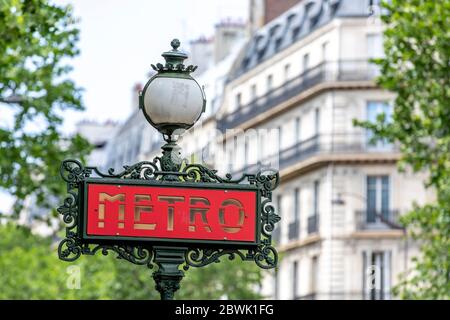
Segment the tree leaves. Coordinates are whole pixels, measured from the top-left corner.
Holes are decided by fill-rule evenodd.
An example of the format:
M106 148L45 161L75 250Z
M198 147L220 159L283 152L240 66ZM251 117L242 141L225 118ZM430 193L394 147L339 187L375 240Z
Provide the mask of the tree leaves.
M117 259L114 254L90 256L85 256L72 263L63 262L58 259L56 248L49 238L45 238L31 234L29 229L11 223L0 226L0 288L0 299L160 299L152 275L152 271L143 266L137 266L121 259ZM261 283L262 271L252 262L241 263L224 258L222 262L202 268L190 268L181 283L181 288L175 295L176 299L218 299L226 297L230 299L255 299L260 297L254 290ZM79 269L79 289L70 288L66 284L71 281L69 271L72 266Z
M62 62L79 54L76 45L79 33L69 6L57 6L41 0L2 0L0 4L0 115L5 114L7 108L12 109L14 116L11 126L0 126L0 187L12 194L16 199L13 210L13 216L17 216L24 206L25 200L31 195L36 195L38 206L49 206L48 199L60 195L64 192L64 184L57 179L59 163L64 159L70 157L82 159L91 151L89 144L79 136L67 137L60 126L63 122L61 110L83 110L81 99L81 91L66 75L72 69ZM30 125L40 129L30 131Z
M415 206L414 210L402 219L411 234L421 246L421 255L414 264L414 269L404 276L394 292L404 298L427 299L450 299L450 75L450 34L448 27L450 23L450 1L393 0L384 2L383 6L388 9L389 14L381 17L386 24L384 47L386 57L377 61L382 71L378 81L381 86L396 93L393 118L389 123L380 118L375 123L355 121L355 123L372 131L377 139L387 139L399 144L402 152L400 167L410 166L416 172L423 171L428 173L427 186L436 190L436 202L422 207Z

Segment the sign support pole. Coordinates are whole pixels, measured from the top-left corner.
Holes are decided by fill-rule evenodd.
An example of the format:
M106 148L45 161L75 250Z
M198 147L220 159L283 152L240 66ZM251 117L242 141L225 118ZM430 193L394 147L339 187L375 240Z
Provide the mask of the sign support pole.
M155 253L154 261L158 266L158 270L153 273L153 277L156 284L156 290L161 294L161 300L173 300L174 294L180 287L180 283L185 273L177 268L185 262L185 255L188 249L187 247L178 247L156 246L153 249Z

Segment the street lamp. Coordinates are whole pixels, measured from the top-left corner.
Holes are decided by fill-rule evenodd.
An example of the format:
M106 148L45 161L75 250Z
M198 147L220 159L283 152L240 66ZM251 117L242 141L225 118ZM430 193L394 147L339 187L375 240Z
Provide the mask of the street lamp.
M177 38L171 41L172 49L162 54L166 62L164 65L160 63L151 66L157 73L149 79L139 97L139 106L142 110L147 121L161 133L167 144L162 147L163 151L163 164L168 171L178 171L181 160L179 156L179 148L176 144L177 138L186 130L193 126L205 110L206 100L204 91L195 79L189 74L198 68L192 65L186 66L182 63L188 58L187 54L179 50L180 42Z
M152 160L124 166L124 170L118 173L111 169L105 174L95 167L84 167L80 161L71 159L64 160L60 168L61 177L67 184L68 195L57 211L63 215L66 226L66 238L61 241L58 247L58 254L61 260L73 261L82 255L93 255L100 250L104 255L113 250L119 257L137 265L145 265L149 268L158 267L152 274L162 299L173 299L175 293L180 287L180 282L189 267L203 267L212 263L220 262L220 257L227 256L231 260L238 256L243 261L253 261L261 268L268 269L276 267L279 255L271 243L272 232L280 218L271 206L272 192L279 184L279 173L273 170L244 175L234 180L230 174L221 177L213 170L201 165L181 160L176 140L183 131L193 126L204 111L206 102L203 89L189 74L197 68L191 65L186 67L183 62L188 56L177 49L181 43L175 38L171 43L173 49L163 53L166 63L151 66L158 72L147 83L139 96L139 106L148 122L162 134L166 144L162 146L163 153ZM149 220L141 221L141 214L155 212ZM122 199L118 209L110 204L118 199ZM231 216L240 216L233 225ZM182 265L184 271L178 269Z

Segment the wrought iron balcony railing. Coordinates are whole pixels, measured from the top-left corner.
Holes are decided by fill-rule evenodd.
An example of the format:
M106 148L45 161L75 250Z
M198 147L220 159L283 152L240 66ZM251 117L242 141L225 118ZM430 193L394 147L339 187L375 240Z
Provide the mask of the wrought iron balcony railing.
M281 151L256 163L250 164L236 170L231 170L234 174L239 175L245 172L251 173L267 168L282 169L313 156L321 154L348 153L375 152L391 152L398 149L394 145L390 144L379 145L370 145L366 134L360 133L337 133L333 134L327 134L315 135L307 139L300 141L293 145L281 150Z
M357 230L397 229L403 229L402 225L399 222L399 210L384 210L380 212L368 210L357 210L356 213Z
M309 216L307 222L307 226L308 234L310 234L318 232L319 222L319 215L315 214L316 215Z
M256 98L246 105L240 106L237 110L226 115L219 120L217 125L219 130L223 132L227 129L233 128L245 122L259 114L270 109L279 104L318 84L331 82L354 81L369 81L379 74L378 67L367 60L341 60L339 61L327 61L319 64L307 70L298 76L287 81L280 86L271 90L265 94Z
M288 239L290 240L294 240L298 239L299 235L299 222L300 221L296 220L290 223L289 222L288 231Z

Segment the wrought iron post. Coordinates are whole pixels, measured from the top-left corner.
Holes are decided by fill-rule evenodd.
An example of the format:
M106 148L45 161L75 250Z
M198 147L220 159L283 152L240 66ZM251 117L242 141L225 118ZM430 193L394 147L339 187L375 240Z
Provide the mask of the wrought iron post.
M188 249L187 247L178 247L156 246L154 248L154 262L158 265L158 270L153 273L153 278L156 284L155 288L161 294L161 300L173 300L175 292L180 288L180 282L184 276L184 272L178 269L181 264L185 263L185 255ZM181 157L180 147L169 137L166 141L167 143L160 148L162 148L161 167L163 171L175 173L166 175L163 180L168 181L179 181L179 176L175 174L180 170L182 160Z
M187 247L177 247L155 246L154 249L155 254L154 261L158 266L158 270L152 274L156 284L156 290L161 294L161 300L173 300L174 294L180 287L180 283L185 273L177 268L182 264L185 263L185 255L188 249Z

